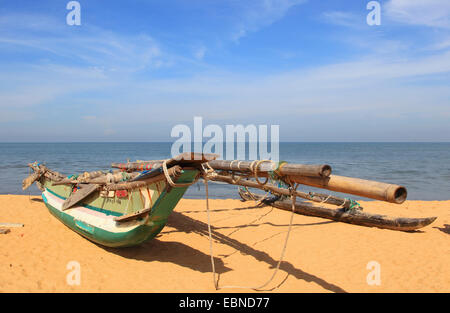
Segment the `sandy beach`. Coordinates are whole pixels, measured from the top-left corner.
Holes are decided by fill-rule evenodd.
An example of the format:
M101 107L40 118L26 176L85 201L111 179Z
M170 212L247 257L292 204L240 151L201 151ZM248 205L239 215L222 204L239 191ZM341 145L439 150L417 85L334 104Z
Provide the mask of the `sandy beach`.
M0 223L24 223L24 228L12 228L8 234L0 234L0 292L215 292L211 271L205 200L184 200L179 203L162 232L157 238L138 247L119 249L104 248L85 239L68 228L50 214L40 198L36 196L0 195ZM295 215L284 263L274 280L264 289L274 292L450 292L450 201L407 201L401 205L373 201L361 203L367 212L410 217L438 216L437 220L420 231L409 233L350 225L319 218ZM290 213L266 206L255 208L254 203L235 200L211 200L215 263L220 286L230 285L257 286L267 281L278 261L288 227ZM81 284L72 286L67 284L66 277L70 271L66 265L71 261L79 262L81 269ZM368 285L367 278L372 269L366 266L373 261L380 265L380 285ZM230 288L218 292L248 292L253 290Z

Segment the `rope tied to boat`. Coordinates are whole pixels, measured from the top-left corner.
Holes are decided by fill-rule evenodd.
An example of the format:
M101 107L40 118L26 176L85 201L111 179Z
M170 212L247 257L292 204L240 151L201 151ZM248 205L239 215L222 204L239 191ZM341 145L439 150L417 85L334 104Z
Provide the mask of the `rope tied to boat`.
M281 172L281 168L285 165L289 163L286 161L279 161L277 167L272 173L276 175L277 177L281 177L282 176L280 170Z
M219 286L218 280L216 278L217 275L215 267L213 247L213 243L211 225L211 220L209 202L209 188L208 181L218 175L214 169L207 162L201 165L200 169L201 169L200 173L192 183L175 183L169 175L167 167L167 159L162 164L163 172L169 185L173 187L187 187L197 182L200 177L204 179L206 198L206 207L208 227L209 245L212 271L213 275L213 283L216 290L223 289L252 289L256 291L263 291L262 289L272 282L279 270L284 258L285 253L287 249L287 244L291 233L295 211L296 195L296 191L298 187L298 184L290 184L289 189L292 202L292 210L288 229L280 257L271 277L263 284L259 286ZM252 170L256 181L262 186L266 185L270 177L268 177L264 183L261 183L258 178L257 169L260 164L264 162L272 162L269 160L260 160L258 161L253 161L250 167ZM240 180L242 176L237 179Z
M214 258L213 245L210 214L209 202L208 179L212 173L203 173L204 183L205 183L206 203L206 207L208 227L209 244L211 264L213 276L213 283L216 290L223 289L252 289L256 291L265 291L262 289L272 282L279 270L284 258L285 253L287 249L287 244L291 233L293 222L294 215L295 211L296 195L296 191L298 187L298 184L293 185L291 184L289 188L290 194L292 201L292 212L291 212L289 225L285 240L279 260L275 268L271 277L263 284L259 286L232 286L234 285L219 286L218 281L216 278L217 274L216 274ZM216 172L210 167L214 173Z
M344 208L346 212L353 212L357 210L361 210L363 209L359 203L355 200L348 198L344 198L344 203L342 205ZM345 206L346 201L347 201L349 201L349 205L347 209Z
M197 176L193 182L187 183L176 183L174 182L169 174L167 167L167 161L169 160L164 160L162 164L162 166L163 172L168 183L171 187L175 188L179 188L188 187L194 184L198 181L201 176L202 175L197 175Z
M269 179L269 177L266 177L266 180L262 183L259 179L258 172L258 168L261 164L265 162L269 162L272 163L272 161L268 160L254 160L250 165L250 171L253 172L254 177L257 183L262 186L266 185Z

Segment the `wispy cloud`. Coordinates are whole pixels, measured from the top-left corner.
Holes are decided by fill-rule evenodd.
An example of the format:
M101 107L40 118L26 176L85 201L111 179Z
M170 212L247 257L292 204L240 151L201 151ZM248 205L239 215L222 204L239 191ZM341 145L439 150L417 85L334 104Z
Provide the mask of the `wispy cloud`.
M384 8L391 19L397 22L415 25L423 25L431 27L444 28L450 28L450 1L446 0L391 0L385 4Z
M251 1L239 1L235 2L237 15L237 21L234 27L234 30L231 37L233 41L238 41L250 33L255 32L262 28L266 27L283 18L292 7L307 2L307 0L255 0Z
M0 103L7 104L7 119L14 120L32 119L44 129L34 131L44 135L49 132L41 121L52 110L52 119L67 120L87 126L77 129L77 135L87 139L90 133L122 140L166 140L172 126L179 122L189 123L193 115L202 115L205 119L228 123L237 123L236 110L248 118L241 118L240 122L253 123L257 120L276 121L293 134L304 134L308 127L313 127L318 123L335 123L336 119L346 123L355 123L376 133L376 125L360 125L376 117L378 121L389 121L391 129L396 130L392 116L402 119L406 111L419 125L426 119L434 118L437 126L441 118L449 115L448 102L450 91L443 80L439 80L439 75L450 75L450 52L442 51L430 56L418 58L377 58L369 57L351 61L320 66L307 69L298 69L271 75L257 75L216 71L192 76L166 79L125 77L108 75L94 69L72 66L40 65L17 72L0 72L0 81L6 81L12 77L28 77L12 90L3 90L0 95ZM334 124L328 124L324 131L312 138L326 138L325 130ZM285 135L283 140L301 140L293 135ZM19 117L23 106L27 106L27 116ZM125 115L126 125L133 125L133 130L123 130ZM302 123L293 123L294 119L301 119ZM435 81L432 85L427 84L430 79ZM150 125L156 131L149 132ZM47 111L43 116L42 107ZM59 127L53 123L50 127Z
M20 14L0 15L0 46L5 51L21 48L23 51L38 55L40 51L46 54L45 60L55 63L71 63L94 67L107 71L115 71L119 70L130 72L156 67L170 63L164 56L158 43L151 37L143 33L130 36L120 35L94 26L84 25L80 28L69 27L60 21L44 15Z
M448 36L440 36L428 47L411 36L384 37L384 28L375 29L365 25L365 11L360 16L354 12L331 11L319 16L329 22L345 26L345 34L337 32L335 28L325 30L333 33L333 38L317 38L325 46L335 49L336 37L358 53L347 58L328 59L327 63L295 64L288 70L277 69L284 47L277 47L277 57L268 60L271 65L266 73L262 66L256 73L238 69L231 71L227 66L235 56L230 54L224 63L210 63L215 51L210 47L211 41L196 38L182 43L182 49L172 52L163 40L144 33L110 31L91 25L73 28L46 16L34 15L16 15L0 16L0 54L29 53L29 58L1 62L0 81L1 135L14 125L16 138L27 133L40 138L57 135L61 138L99 140L106 137L118 140L167 140L173 124L190 122L193 115L202 115L207 122L230 123L254 123L258 121L281 124L283 140L329 139L331 128L335 137L343 140L358 135L377 136L381 128L386 132L400 132L408 124L402 136L412 136L408 132L421 126L420 135L429 124L440 128L440 133L450 134L448 123L450 91L447 84L450 73L450 56ZM234 34L225 39L230 45L231 39L243 41L245 36L269 26L283 18L292 7L305 1L233 1L235 13L227 30L220 29L220 33ZM408 9L408 4L391 0L397 11ZM293 53L286 53L283 62L291 62ZM320 55L333 54L320 50L314 50ZM288 46L287 50L307 54L294 48ZM430 48L423 53L417 53L418 48ZM67 128L67 124L77 125L76 130ZM185 72L170 75L170 70ZM323 22L317 27L331 27ZM236 118L237 109L242 114ZM183 71L188 64L191 69ZM238 52L237 57L246 57Z
M364 26L365 26L365 16L361 15L358 15L352 12L340 11L327 11L322 14L322 18L327 22L333 24L341 26L356 28L360 28Z
M202 60L204 57L206 53L206 47L202 45L203 46L197 47L194 51L194 57L198 60Z

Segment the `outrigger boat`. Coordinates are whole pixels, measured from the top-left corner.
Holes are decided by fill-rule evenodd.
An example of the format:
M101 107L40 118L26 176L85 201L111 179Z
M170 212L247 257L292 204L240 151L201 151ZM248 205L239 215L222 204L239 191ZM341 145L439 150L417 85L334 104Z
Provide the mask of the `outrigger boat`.
M217 155L192 153L185 153L173 159L119 163L113 163L109 172L95 171L67 177L36 162L28 165L34 172L23 181L23 190L35 183L42 192L43 201L53 215L74 231L94 242L109 247L126 247L140 244L155 237L166 225L169 216L189 186L200 180L221 182L239 186L239 193L244 201L250 200L300 214L315 216L358 225L405 231L413 231L431 224L437 217L419 218L396 218L363 212L361 207L355 200L314 192L305 192L297 190L298 184L400 204L406 200L407 190L402 186L335 175L331 175L332 170L329 165L309 165L267 161L228 161L216 160ZM268 193L264 196L250 192L249 188L255 188ZM313 205L313 203L337 205L336 209ZM299 197L306 201L296 201Z

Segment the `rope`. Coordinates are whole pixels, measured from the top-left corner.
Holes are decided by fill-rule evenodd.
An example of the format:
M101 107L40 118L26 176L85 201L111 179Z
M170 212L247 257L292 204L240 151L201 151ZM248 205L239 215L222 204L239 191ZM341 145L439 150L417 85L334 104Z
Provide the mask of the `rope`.
M29 187L28 189L28 194L29 202L31 203L32 202L31 199L31 191ZM31 174L31 167L29 167L29 173L28 178Z
M211 166L207 162L206 165L207 169L204 164L201 165L202 173L196 177L195 181L191 183L179 184L174 183L169 174L167 168L167 160L165 160L162 165L163 171L168 184L173 187L187 187L196 183L199 178L203 177L205 185L206 201L206 205L208 228L209 244L211 264L213 276L213 283L216 290L229 288L238 289L252 289L259 292L271 282L272 282L278 272L286 251L289 237L291 233L295 209L296 194L295 194L298 184L294 188L291 184L290 188L292 201L292 211L288 230L281 254L277 265L268 281L260 286L219 286L218 281L216 278L217 275L215 267L213 247L209 201L209 195L208 182L209 178L213 177L217 174ZM258 166L263 162L271 161L267 160L260 161L253 161L250 167L253 170L255 178L260 185L264 185L268 182L268 177L264 183L262 183L258 180L257 171ZM253 168L254 163L257 165ZM239 161L238 167L239 169L240 162Z
M282 176L280 172L282 167L288 163L289 162L284 161L280 161L280 163L279 161L277 167L273 172L276 176L280 177Z
M210 253L211 263L213 275L213 283L216 290L219 290L218 282L216 278L215 264L214 259L213 252L212 239L211 224L210 220L209 199L208 182L207 177L204 177L205 188L206 196L206 203L207 219L208 225L209 243Z
M170 186L175 188L178 187L188 187L196 183L200 177L201 176L197 176L193 182L187 183L180 183L178 184L173 182L173 181L168 172L167 165L167 160L164 160L164 161L162 164L163 171L166 179Z
M343 207L347 200L351 202L350 203L348 209L345 211L349 211L362 210L362 208L360 204L355 200L347 198L344 198L344 204L342 205Z
M244 187L247 193L252 199L255 203L255 207L256 207L262 204L264 200L265 200L267 196L270 192L271 191L267 191L265 195L260 199L256 199L253 195L248 189L248 187L244 186L243 185L243 189Z
M248 187L244 186L245 189L249 195L255 202L258 201L249 190Z
M327 195L329 196L324 200L319 203L326 203L331 197L331 195ZM341 205L344 205L346 201L343 201L345 202Z
M230 163L230 168L231 170L234 162L238 162L238 170L239 168L239 161L237 160L232 160Z
M296 196L295 192L299 184L290 187L292 203L292 212L290 217L290 221L288 230L282 251L278 262L276 267L273 272L272 276L265 283L260 286L234 286L230 285L226 286L219 286L216 278L216 274L214 258L212 236L211 226L210 219L209 198L208 185L208 172L203 174L204 179L206 195L206 206L208 226L209 244L210 252L211 264L213 275L213 280L214 286L216 290L223 289L252 289L256 291L263 291L262 289L268 285L275 277L277 273L284 258L285 253L287 248L287 244L291 233L295 209Z
M262 183L259 181L258 172L258 168L260 165L261 164L265 162L272 162L269 160L254 160L250 165L250 169L253 173L256 181L259 185L263 186L266 184L267 184L269 177L266 177L266 179L264 183Z

